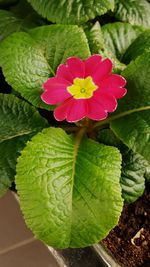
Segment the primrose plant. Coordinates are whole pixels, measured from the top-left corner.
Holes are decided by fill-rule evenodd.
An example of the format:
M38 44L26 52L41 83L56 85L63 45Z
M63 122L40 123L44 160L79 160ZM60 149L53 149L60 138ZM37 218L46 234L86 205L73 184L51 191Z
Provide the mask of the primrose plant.
M150 134L150 85L150 40L149 19L150 5L146 0L136 1L131 0L124 6L124 1L98 0L93 7L93 1L88 0L88 10L84 0L80 6L78 1L72 1L72 8L67 8L66 1L40 1L28 0L32 7L24 0L9 2L9 8L0 10L0 33L3 40L0 44L0 64L3 74L2 78L4 85L0 98L0 195L2 196L14 181L20 200L20 205L27 225L33 232L35 236L49 245L57 248L78 247L84 247L98 242L103 239L118 222L122 211L124 202L128 203L133 202L144 193L146 179L150 181L150 157L149 153L150 145L149 138ZM111 22L112 18L123 19L124 22ZM51 21L50 26L44 17ZM9 92L5 90L9 83ZM127 10L131 11L129 17ZM106 17L101 16L106 13Z
M18 160L16 181L19 194L20 194L23 210L28 224L37 236L50 245L60 248L86 246L97 242L104 237L113 226L117 223L122 207L122 201L119 181L121 165L121 156L119 151L115 147L110 147L100 144L89 138L93 136L94 130L100 123L95 124L94 121L106 119L108 112L116 111L117 106L117 99L123 97L126 93L125 87L126 82L124 78L117 74L112 74L112 63L110 59L104 59L99 55L92 55L84 61L76 57L71 57L67 59L66 64L62 64L57 68L56 76L48 79L43 85L44 91L41 96L42 100L47 104L52 105L57 105L54 111L54 116L56 120L61 121L65 120L71 123L78 123L74 127L75 133L67 134L63 129L51 127L36 135L23 151L22 155ZM28 192L25 190L26 186L32 190ZM36 162L36 170L35 168L33 162ZM102 208L99 207L102 200ZM36 218L32 218L36 212Z

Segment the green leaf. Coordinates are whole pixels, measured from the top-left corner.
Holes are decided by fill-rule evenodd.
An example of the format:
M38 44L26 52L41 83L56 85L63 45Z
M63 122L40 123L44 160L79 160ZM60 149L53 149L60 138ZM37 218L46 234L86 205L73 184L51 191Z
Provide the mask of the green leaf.
M122 170L121 179L122 195L126 203L131 203L135 201L143 194L145 187L145 182L144 175L146 166L145 162L146 162L144 158L140 155L136 153L135 154L132 150L126 149L123 153Z
M145 157L145 159L150 160L150 152L149 154L150 148L150 86L149 88L150 80L150 51L140 56L134 61L131 62L128 66L121 74L126 78L127 82L127 95L120 101L117 113L112 119L111 126L112 129L115 133L122 141L126 145L135 152L139 153Z
M104 40L102 32L101 27L98 21L93 25L92 23L92 26L87 24L84 26L84 30L86 34L88 41L91 53L92 54L94 54L98 53L104 48L105 44L104 45Z
M12 95L0 94L0 196L2 196L11 185L12 181L14 180L16 164L17 157L20 155L20 152L24 147L27 141L30 140L33 135L40 131L45 127L47 127L47 123L45 119L43 119L35 109L27 103L23 101Z
M122 155L122 167L120 183L122 188L122 196L126 203L132 203L142 195L145 188L145 181L144 174L146 177L147 173L148 167L149 166L147 161L140 155L127 148L116 136L111 130L112 129L104 129L99 131L98 137L98 141L103 143L104 144L118 147Z
M12 13L12 12L4 10L0 10L0 40L4 39L5 38L9 35L14 32L22 31L26 31L30 29L31 28L35 27L35 24L30 21L29 21L26 19L22 19Z
M140 36L136 39L135 40L129 47L126 52L123 58L123 63L124 61L127 65L131 60L134 60L139 56L148 51L150 51L150 30L146 30L146 31L139 35Z
M69 25L54 25L50 26L44 26L36 28L30 31L30 33L33 39L40 44L41 47L43 47L45 56L49 64L53 70L55 72L59 64L64 63L65 63L66 59L71 56L76 56L82 59L85 59L90 56L90 52L89 47L86 36L83 30L77 26Z
M81 132L75 137L71 135L67 135L62 129L49 128L33 137L32 141L28 143L18 160L16 181L18 192L20 196L21 206L27 224L38 238L50 245L58 248L75 247L84 247L97 242L106 236L110 230L117 224L122 208L121 192L119 183L121 159L119 151L116 148L103 145L86 138L81 139Z
M132 109L148 107L150 106L150 89L149 85L150 81L150 51L146 53L145 53L139 57L134 61L132 61L122 73L121 75L127 80L127 86L126 84L127 92L126 96L122 99L121 100L119 105L118 112L123 111L132 110Z
M53 22L64 24L81 24L89 20L93 19L97 16L104 14L109 10L113 10L114 8L114 0L97 0L93 2L93 0L89 0L85 1L84 0L78 1L74 0L72 1L68 0L64 1L60 0L54 1L56 0L44 0L40 1L32 0L28 0L28 1L38 13L49 20Z
M30 21L34 23L36 22L39 25L43 24L44 25L46 23L44 19L40 16L37 13L32 7L26 0L19 0L16 5L14 5L10 8L10 12L11 11L17 16L18 16L22 18L26 18Z
M150 152L149 154L150 148L150 112L149 110L147 111L143 111L135 113L119 119L115 120L111 123L111 128L117 136L122 142L135 152L136 152L142 155L145 159L150 160Z
M4 75L8 83L27 100L37 107L48 109L53 109L53 106L47 105L42 101L40 97L43 91L42 88L43 83L52 75L57 68L59 64L65 62L66 58L70 56L77 56L83 58L89 57L90 53L86 38L84 33L79 27L75 26L51 25L53 26L46 26L40 27L30 31L30 35L27 33L15 33L5 39L0 45L0 52L1 56L0 60L0 64L2 67Z
M7 82L23 97L34 105L41 108L45 106L39 96L42 94L42 84L49 78L50 72L50 68L42 50L39 44L34 41L30 35L26 33L21 32L19 33L15 33L5 39L0 45L0 52L1 56L0 60L0 64Z
M137 37L142 31L142 28L137 26L132 26L132 25L128 23L116 22L117 23L113 23L105 24L102 28L102 30L104 38L105 43L109 48L114 55L120 60L122 59L122 57L126 50L129 46Z
M121 143L120 139L118 139L112 130L108 128L104 129L101 129L98 133L97 140L101 143L106 144L104 145L114 146L120 148L121 145L122 147L122 141Z
M115 0L115 17L120 20L126 22L128 22L133 25L142 25L147 28L149 28L150 24L150 4L145 0L126 0L128 1L122 0Z
M0 95L0 142L2 141L11 139L17 137L30 134L34 132L36 133L37 132L48 125L45 119L41 117L36 109L24 101L19 99L13 95L1 94Z

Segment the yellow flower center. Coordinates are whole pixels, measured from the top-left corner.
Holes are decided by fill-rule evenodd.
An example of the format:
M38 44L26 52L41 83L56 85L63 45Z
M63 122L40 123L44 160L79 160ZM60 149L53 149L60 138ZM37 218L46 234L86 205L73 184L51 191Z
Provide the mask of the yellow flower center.
M75 78L73 81L73 84L71 86L67 87L67 91L76 99L87 99L92 97L93 96L93 92L99 87L96 85L95 85L92 79L92 77L88 76L87 78L83 79L79 78Z

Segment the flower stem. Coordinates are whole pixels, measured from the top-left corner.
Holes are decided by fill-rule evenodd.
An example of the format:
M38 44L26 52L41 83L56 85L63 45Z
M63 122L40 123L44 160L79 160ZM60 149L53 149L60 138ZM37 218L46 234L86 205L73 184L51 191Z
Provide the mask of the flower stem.
M75 141L76 144L77 150L79 146L84 135L87 131L87 128L86 127L82 127L82 129L81 127L77 133L76 132Z
M92 129L94 129L98 127L109 123L113 121L123 117L126 116L127 116L134 113L146 110L149 110L150 108L150 106L146 106L146 107L135 108L135 109L127 111L117 114L102 121L98 122L94 124Z

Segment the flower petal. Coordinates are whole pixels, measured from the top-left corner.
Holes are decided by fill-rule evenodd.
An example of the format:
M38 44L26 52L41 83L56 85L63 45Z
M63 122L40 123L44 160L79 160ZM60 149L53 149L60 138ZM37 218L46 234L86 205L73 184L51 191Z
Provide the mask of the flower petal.
M57 107L56 108L54 111L54 116L57 121L61 121L65 120L65 119L67 115L68 106L70 98L69 100L67 100L61 104Z
M86 116L86 101L84 100L76 100L72 98L71 98L67 100L62 104L56 108L54 112L54 117L55 115L56 120L61 121L65 119L69 122L74 122L78 121L82 119Z
M50 104L57 104L71 97L71 95L66 89L69 84L70 86L70 83L65 80L61 78L56 78L54 77L49 79L44 83L43 87L45 90L43 94L42 93L41 98L45 103Z
M117 106L117 102L114 96L110 94L106 93L101 93L101 90L97 90L93 96L93 100L94 99L98 102L99 102L100 105L103 106L104 110L108 112L112 112L116 110Z
M107 113L104 109L104 107L94 98L89 99L91 100L87 100L88 104L88 108L87 117L93 120L101 120L106 118L108 114Z
M117 74L112 74L103 82L109 82L107 83L114 85L112 86L120 87L124 87L126 85L126 81L125 78L124 78L121 76Z
M101 81L102 82L105 78L106 79L109 74L110 76L110 74L112 70L112 66L113 66L111 61L110 59L106 59L104 60L99 64L98 65L96 69L94 74L92 76L93 79L96 84L99 85Z
M68 81L72 84L73 82L73 77L70 71L69 70L68 66L64 64L63 64L59 65L59 66L57 70L56 76L60 78L62 78Z
M86 115L87 111L87 102L83 99L75 100L77 99L72 99L70 102L70 106L67 112L67 115L66 120L69 122L76 122L83 119Z
M66 86L66 87L71 85L71 84L70 82L65 80L66 79L55 77L51 77L53 78L49 78L43 85L43 89L48 90L52 88L53 87L59 88L59 86Z
M72 58L68 58L66 62L67 67L73 78L73 79L76 78L84 78L85 73L85 69L84 62L80 59L76 57L70 57Z
M126 81L122 76L115 74L113 74L111 75L107 78L101 82L100 87L103 92L108 92L115 96L118 100L118 98L122 98L126 93L128 91L124 88L122 87L126 85Z
M112 94L117 98L115 99L119 99L125 96L127 92L128 91L124 88L119 88L115 87L117 88L113 88L112 92L111 90Z
M100 55L96 54L91 56L88 58L88 59L84 61L85 67L85 77L92 76L95 71L100 63L102 62L102 57Z

